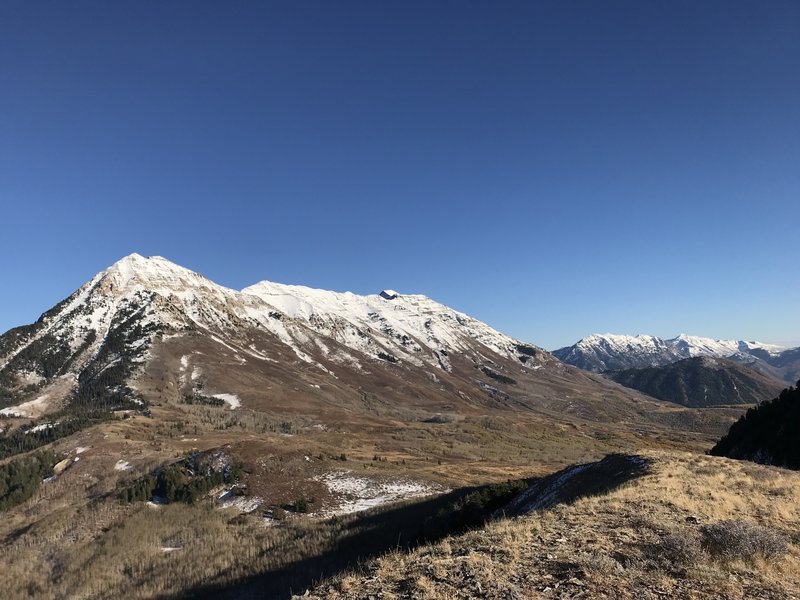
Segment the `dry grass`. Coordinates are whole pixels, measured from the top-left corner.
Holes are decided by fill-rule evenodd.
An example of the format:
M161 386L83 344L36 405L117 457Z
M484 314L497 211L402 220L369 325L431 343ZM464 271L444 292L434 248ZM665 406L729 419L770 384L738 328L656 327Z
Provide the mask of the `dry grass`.
M76 461L52 483L44 484L35 497L5 514L0 522L0 550L5 558L0 578L4 598L153 598L212 583L228 584L325 554L353 532L345 529L350 519L326 525L296 520L281 528L265 528L259 514L241 519L207 506L148 509L142 505L121 508L111 497L120 483L177 459L187 450L225 447L225 451L244 463L248 471L247 485L268 504L285 504L306 496L328 501L314 476L342 468L367 477L419 479L451 488L547 474L573 463L596 459L609 452L648 447L704 447L710 441L702 435L594 422L555 422L538 414L496 412L493 416L471 415L429 423L429 413L407 409L404 420L371 419L360 413L325 417L295 413L289 416L253 410L188 406L166 399L153 406L153 416L109 422L58 442L55 447ZM513 577L507 569L525 559L525 542L509 545L497 540L487 556L481 546L405 583L418 597L428 597L446 581L449 567L461 569L477 582ZM791 487L765 482L771 496L780 504L791 499ZM534 539L511 523L503 536ZM586 558L595 573L609 567L604 558ZM129 461L134 469L120 472L113 468L117 460ZM480 583L482 590L497 590L496 584ZM329 562L323 571L330 574L338 563ZM160 548L181 546L180 550L164 553ZM460 598L458 588L443 593ZM288 579L283 593L295 582ZM77 447L89 448L78 456ZM347 462L335 460L345 453Z
M730 519L745 520L771 536L790 537L800 519L800 474L723 459L687 454L651 452L653 472L603 496L591 497L528 516L492 523L481 531L465 534L406 554L396 553L379 559L370 567L369 577L355 578L353 574L322 584L310 594L314 598L459 598L677 598L794 598L800 596L800 550L794 540L783 559L752 557L748 560L711 556L700 547L702 527ZM744 525L748 536L754 529Z

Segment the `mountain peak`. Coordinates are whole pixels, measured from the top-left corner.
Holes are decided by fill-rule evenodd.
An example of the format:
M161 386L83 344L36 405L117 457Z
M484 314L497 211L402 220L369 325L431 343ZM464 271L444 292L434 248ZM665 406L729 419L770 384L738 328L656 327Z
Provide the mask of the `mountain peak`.
M178 265L160 256L145 257L137 253L133 253L124 257L99 274L97 278L104 282L109 291L120 291L138 287L152 291L167 290L174 291L191 287L210 287L216 285L201 275Z

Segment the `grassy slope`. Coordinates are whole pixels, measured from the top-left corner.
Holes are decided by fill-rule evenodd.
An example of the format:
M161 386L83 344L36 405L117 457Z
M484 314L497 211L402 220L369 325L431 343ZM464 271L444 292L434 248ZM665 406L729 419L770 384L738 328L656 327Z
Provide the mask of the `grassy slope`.
M303 497L315 496L323 507L331 500L310 477L326 472L346 470L360 476L428 481L450 489L554 472L570 463L595 459L610 451L629 451L643 446L702 447L711 441L695 434L660 440L609 424L556 424L532 415L503 415L468 418L451 423L393 422L380 425L351 422L321 430L312 421L223 408L166 404L153 407L153 418L141 416L108 422L55 443L54 449L69 456L70 466L54 480L42 486L30 500L4 513L0 525L0 550L6 558L0 576L6 598L120 597L151 598L211 583L227 584L315 556L323 556L325 574L333 574L364 553L355 552L345 561L324 562L343 540L359 531L349 518L327 526L299 520L285 527L265 527L259 513L242 518L207 506L178 506L155 510L142 505L120 506L113 496L118 485L165 463L174 462L188 449L222 448L248 468L247 484L269 504L282 504ZM377 550L385 551L397 544L398 532L417 520L400 515ZM114 467L118 459L131 463L131 471L117 471ZM313 583L306 575L293 583L293 589ZM181 551L161 552L164 546L183 546ZM346 462L335 459L344 452ZM387 460L374 461L376 454Z
M484 529L453 537L408 553L394 552L370 563L362 569L323 583L310 593L310 598L415 598L448 599L481 597L494 598L794 598L800 594L800 541L795 529L800 516L800 474L726 459L680 453L646 452L653 461L653 472L603 496L591 497L528 516L494 522ZM652 560L652 548L671 533L685 536L705 524L727 519L744 519L779 530L790 539L788 557L770 564L763 561L723 563L706 556L686 567Z

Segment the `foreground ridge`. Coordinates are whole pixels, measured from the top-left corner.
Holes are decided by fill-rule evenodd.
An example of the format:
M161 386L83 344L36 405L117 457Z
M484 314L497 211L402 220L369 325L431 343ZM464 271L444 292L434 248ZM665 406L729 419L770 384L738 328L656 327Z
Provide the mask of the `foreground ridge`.
M635 599L642 598L792 598L800 592L799 548L789 541L800 506L800 475L770 468L700 455L649 452L638 457L619 457L587 465L574 466L533 485L526 493L537 512L512 519L499 518L486 527L405 553L396 551L369 563L363 570L350 572L324 582L297 598L366 599L371 597L482 598L532 597L543 598L570 598L575 597ZM593 484L592 470L609 461L634 467L637 462L648 465L638 475L604 492L561 502L556 493L559 483L590 489ZM780 488L783 495L776 503L769 495ZM743 545L733 541L740 535L750 536Z

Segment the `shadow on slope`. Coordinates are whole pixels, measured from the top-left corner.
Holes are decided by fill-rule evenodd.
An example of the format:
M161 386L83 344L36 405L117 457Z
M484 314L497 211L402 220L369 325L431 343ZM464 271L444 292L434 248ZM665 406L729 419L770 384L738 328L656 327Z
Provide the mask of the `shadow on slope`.
M370 513L349 523L343 520L337 540L321 548L306 547L308 555L298 560L290 560L291 549L277 549L287 557L283 565L260 573L237 578L231 574L223 575L222 580L192 589L171 598L290 598L293 593L301 593L316 583L392 550L400 549L407 550L482 526L492 518L521 514L562 503L569 503L580 497L605 493L648 472L649 462L642 457L615 454L595 463L573 466L546 477L534 480L523 480L461 489L430 499ZM337 523L335 518L326 524Z
M558 472L534 481L529 488L520 494L504 507L502 512L506 517L527 514L537 510L546 509L558 504L569 504L582 497L601 495L609 492L627 482L647 474L650 467L650 461L642 456L621 454L611 454L597 462L570 466Z

